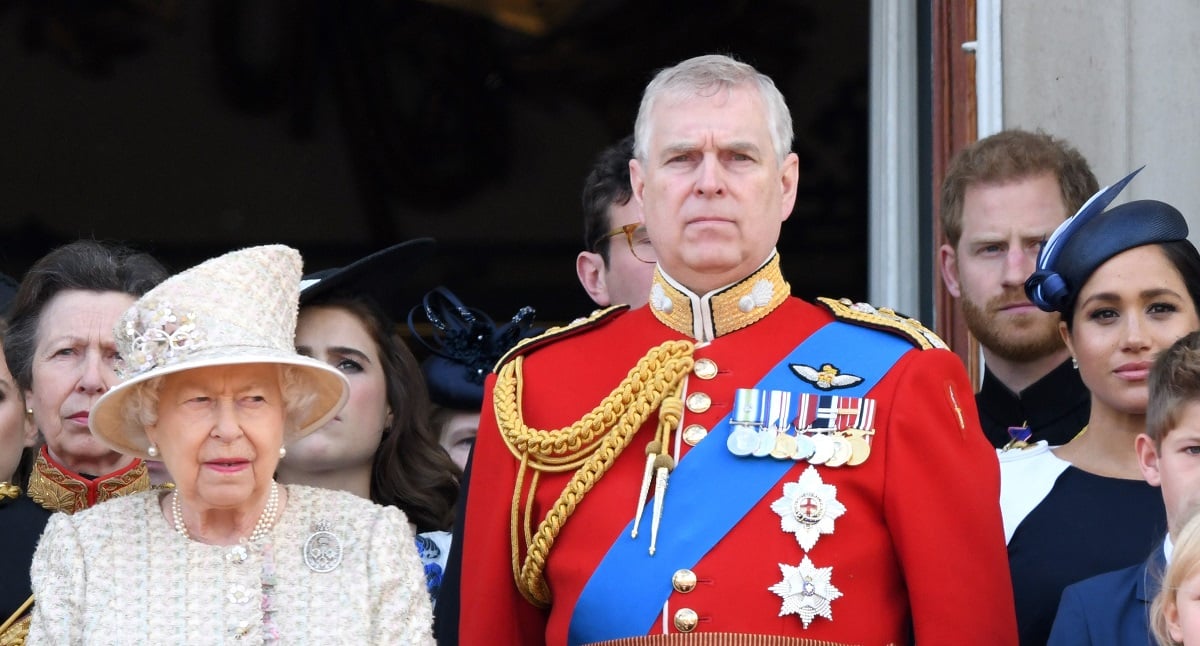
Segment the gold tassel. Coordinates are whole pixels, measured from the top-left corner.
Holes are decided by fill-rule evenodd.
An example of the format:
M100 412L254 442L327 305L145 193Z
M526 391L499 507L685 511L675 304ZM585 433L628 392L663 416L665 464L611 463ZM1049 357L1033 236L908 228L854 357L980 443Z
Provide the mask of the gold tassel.
M631 538L636 539L639 531L640 521L643 513L649 490L651 476L656 458L656 454L660 452L662 446L656 439L647 444L646 451L647 455L641 487L640 486L639 498L635 512L634 523L631 534Z
M20 497L22 490L20 486L6 481L0 483L0 500L10 499L14 500Z
M649 553L652 557L656 551L657 534L661 523L663 503L670 473L674 466L673 460L667 455L658 455L656 462L655 494Z
M655 494L649 553L652 557L656 551L657 534L661 523L665 493L670 473L675 467L675 462L670 454L672 432L679 424L682 417L683 402L679 394L683 386L682 382L677 391L664 399L659 411L659 422L657 433L660 452L655 459Z

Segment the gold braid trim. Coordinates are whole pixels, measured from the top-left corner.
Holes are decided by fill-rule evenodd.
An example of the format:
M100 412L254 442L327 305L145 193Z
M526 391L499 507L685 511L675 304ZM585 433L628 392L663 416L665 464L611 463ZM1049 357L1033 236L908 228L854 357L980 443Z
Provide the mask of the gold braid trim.
M0 505L10 500L14 500L20 497L22 490L20 486L6 481L0 481Z
M661 415L656 438L670 437L671 425L679 425L680 397L686 376L692 370L694 345L691 341L667 341L652 349L639 361L622 382L591 411L572 425L554 430L533 429L525 425L522 415L524 357L519 356L502 367L496 380L493 401L501 436L519 464L513 495L510 526L513 571L517 588L530 603L540 607L549 606L550 593L543 576L546 560L557 536L584 496L602 477L650 416L666 403L667 414ZM574 473L535 531L529 527L540 473L564 473L573 469ZM533 471L522 514L521 494L528 469ZM528 551L521 561L522 541Z
M552 327L537 336L523 338L501 356L494 367L493 372L505 364L514 356L522 354L563 336L569 336L606 322L612 317L630 308L628 305L614 305L593 311L588 317L577 319L566 325Z
M149 490L151 485L144 460L136 459L129 465L110 474L100 476L91 481L61 466L50 457L44 444L37 456L27 487L27 495L44 508L53 511L60 511L71 514L113 498Z
M839 319L862 324L869 327L892 333L907 339L917 347L925 350L933 348L944 349L949 348L942 339L916 319L900 315L890 308L884 307L877 308L866 303L856 303L844 298L837 300L825 297L821 297L816 300Z

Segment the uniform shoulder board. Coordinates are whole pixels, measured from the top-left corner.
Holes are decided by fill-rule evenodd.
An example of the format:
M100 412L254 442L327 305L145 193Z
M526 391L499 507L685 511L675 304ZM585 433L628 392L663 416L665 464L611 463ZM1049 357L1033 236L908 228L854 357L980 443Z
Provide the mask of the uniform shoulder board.
M576 319L564 326L551 327L541 334L523 339L501 357L493 368L494 371L512 359L547 344L604 324L610 321L616 316L629 309L629 305L616 305L595 310L588 316Z
M948 347L942 339L916 319L899 314L889 308L883 307L877 308L869 304L860 302L856 303L844 298L836 299L821 297L817 301L825 307L838 319L893 333L908 340L921 349L939 348L944 350Z

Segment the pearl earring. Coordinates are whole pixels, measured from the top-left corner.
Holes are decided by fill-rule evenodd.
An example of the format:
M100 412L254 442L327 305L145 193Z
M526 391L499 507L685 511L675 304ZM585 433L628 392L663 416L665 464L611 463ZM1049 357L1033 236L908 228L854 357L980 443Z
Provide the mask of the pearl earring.
M1076 357L1072 356L1071 360L1072 366L1073 368L1077 370L1079 366L1078 367L1078 362Z
M32 415L34 411L33 411L32 407L27 407L25 412L26 412L27 415Z
M155 444L151 444L147 451L147 455L152 458L158 457L159 453L157 446Z
M279 455L280 459L283 459L286 455L287 451L285 447L281 447L279 450Z

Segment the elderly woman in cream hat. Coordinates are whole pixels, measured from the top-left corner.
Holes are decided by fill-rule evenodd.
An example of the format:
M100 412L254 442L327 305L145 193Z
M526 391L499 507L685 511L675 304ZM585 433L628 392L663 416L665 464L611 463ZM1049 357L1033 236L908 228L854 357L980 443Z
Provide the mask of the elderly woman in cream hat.
M139 299L114 329L126 379L103 396L92 410L91 429L100 440L126 454L162 460L177 485L174 491L133 495L74 515L53 517L42 538L31 571L37 603L28 642L32 644L185 643L262 643L431 644L431 607L409 525L399 509L379 506L348 493L276 483L273 476L285 444L321 427L336 414L347 398L346 377L324 363L295 354L293 347L301 267L300 254L282 245L231 252L171 278Z

